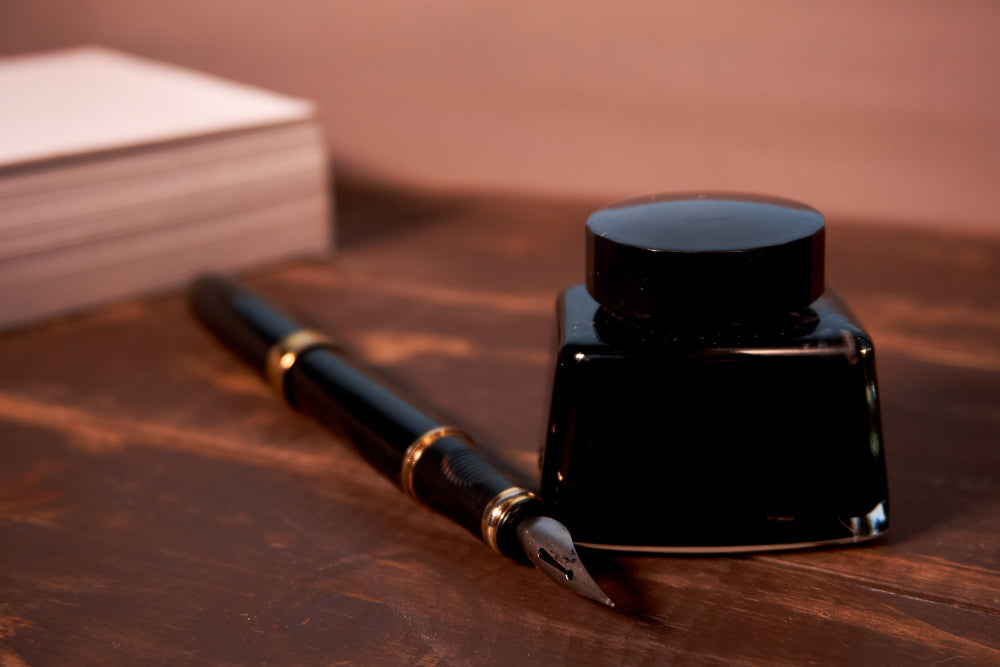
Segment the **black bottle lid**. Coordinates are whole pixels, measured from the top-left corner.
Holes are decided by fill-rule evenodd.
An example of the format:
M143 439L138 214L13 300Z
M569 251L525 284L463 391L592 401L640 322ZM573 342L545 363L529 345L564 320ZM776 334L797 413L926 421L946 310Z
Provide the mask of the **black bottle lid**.
M592 213L587 223L587 290L602 307L619 317L661 320L735 321L764 318L800 310L818 298L824 290L824 217L810 206L788 200L740 194L710 193L654 196L626 201Z

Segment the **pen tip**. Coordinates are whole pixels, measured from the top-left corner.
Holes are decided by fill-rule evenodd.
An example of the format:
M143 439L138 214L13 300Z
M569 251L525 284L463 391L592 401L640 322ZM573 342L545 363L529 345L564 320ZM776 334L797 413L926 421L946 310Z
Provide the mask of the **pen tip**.
M524 551L537 568L558 584L569 589L582 596L614 609L615 604L600 588L583 565L575 549L569 532L563 525L554 519L540 516L524 520L517 526L517 535Z

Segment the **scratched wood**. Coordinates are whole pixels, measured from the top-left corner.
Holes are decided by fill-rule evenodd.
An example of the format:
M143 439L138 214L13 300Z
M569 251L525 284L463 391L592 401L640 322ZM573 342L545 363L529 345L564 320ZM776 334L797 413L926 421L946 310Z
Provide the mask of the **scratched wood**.
M407 501L338 440L277 402L260 382L192 321L178 293L127 302L0 336L0 665L121 664L550 664L554 663L998 664L1000 654L1000 241L892 231L831 220L828 273L876 339L892 500L892 528L887 538L870 546L735 557L612 557L587 553L588 564L622 609L609 611L554 587L533 569L498 558L460 529ZM285 264L246 277L250 283L304 320L335 333L397 385L477 435L484 450L513 473L534 481L544 422L553 302L558 289L582 280L585 214L599 204L498 196L436 196L354 185L341 193L342 251L329 261Z

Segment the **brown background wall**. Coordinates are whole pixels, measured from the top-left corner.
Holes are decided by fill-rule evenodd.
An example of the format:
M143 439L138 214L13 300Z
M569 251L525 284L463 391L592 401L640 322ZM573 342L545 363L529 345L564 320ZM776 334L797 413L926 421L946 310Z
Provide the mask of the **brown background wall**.
M427 187L515 189L584 194L609 199L655 191L703 188L760 191L803 199L839 217L1000 233L1000 4L986 1L869 3L862 0L828 3L787 0L691 2L527 2L297 0L279 3L262 0L78 0L3 0L0 4L0 53L6 54L96 42L319 101L334 157L343 165Z

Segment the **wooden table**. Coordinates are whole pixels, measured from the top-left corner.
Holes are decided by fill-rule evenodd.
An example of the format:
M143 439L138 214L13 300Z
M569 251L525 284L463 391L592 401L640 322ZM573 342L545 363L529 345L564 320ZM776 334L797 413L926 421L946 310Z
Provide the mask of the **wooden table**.
M345 445L288 408L190 317L180 292L136 300L0 336L0 665L165 664L576 664L581 663L1000 664L1000 241L856 226L835 220L829 222L828 274L874 335L878 356L892 504L890 535L869 546L730 557L587 556L587 563L621 608L611 611L559 589L534 570L497 557L461 529L407 500ZM336 333L413 397L420 397L473 434L500 465L534 481L547 408L546 384L555 293L583 278L583 223L597 203L496 196L444 196L357 186L340 191L341 252L327 261L290 263L247 276L248 283L309 323Z

